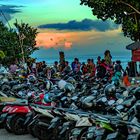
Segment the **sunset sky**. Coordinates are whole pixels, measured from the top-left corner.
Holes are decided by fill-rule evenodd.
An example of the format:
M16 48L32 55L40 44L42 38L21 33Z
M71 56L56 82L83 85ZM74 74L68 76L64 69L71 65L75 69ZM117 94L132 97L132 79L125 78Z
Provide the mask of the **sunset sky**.
M42 48L37 52L35 53L36 57L49 57L56 56L60 50L63 50L67 56L77 56L101 54L107 49L110 49L113 54L125 54L129 53L125 48L125 46L132 42L129 38L123 37L123 33L121 31L121 26L115 24L109 20L105 22L99 20L94 16L92 14L91 9L85 6L80 6L80 0L0 0L0 9L2 10L10 24L12 27L12 23L17 19L19 22L22 21L28 23L32 26L37 27L39 32L40 32L36 38L37 42L37 47ZM0 20L7 24L4 18L1 15Z

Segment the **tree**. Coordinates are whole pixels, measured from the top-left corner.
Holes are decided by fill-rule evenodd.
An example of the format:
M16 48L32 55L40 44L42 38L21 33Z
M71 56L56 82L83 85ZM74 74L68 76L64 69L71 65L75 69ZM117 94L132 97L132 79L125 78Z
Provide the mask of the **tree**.
M36 40L35 40L38 33L36 28L34 28L30 26L29 25L29 24L24 23L18 24L17 22L14 24L17 30L17 37L19 41L19 45L21 49L21 54L24 55L24 59L27 59L35 50L39 50L37 49L39 48L35 47L36 43Z
M33 28L27 24L23 23L19 24L17 22L15 23L16 31L12 29L13 30L10 30L6 27L4 25L1 21L0 23L0 51L1 49L4 53L6 57L5 58L3 61L3 63L7 65L11 63L13 61L21 61L23 57L24 57L26 61L26 57L27 58L36 50L38 49L35 47L36 43L35 39L37 34L37 29Z
M12 62L12 59L13 61L16 57L17 59L17 54L21 53L20 52L17 46L18 46L18 44L16 32L15 32L12 30L10 30L6 27L4 25L1 21L0 24L0 50L4 52L5 56L4 60L3 58L3 63L6 64L8 64Z
M140 4L139 0L103 0L81 0L81 5L86 5L92 9L93 15L97 16L98 19L102 19L104 21L108 19L114 20L113 21L117 24L122 24L122 30L124 34L124 36L130 37L132 40L136 41L140 41Z

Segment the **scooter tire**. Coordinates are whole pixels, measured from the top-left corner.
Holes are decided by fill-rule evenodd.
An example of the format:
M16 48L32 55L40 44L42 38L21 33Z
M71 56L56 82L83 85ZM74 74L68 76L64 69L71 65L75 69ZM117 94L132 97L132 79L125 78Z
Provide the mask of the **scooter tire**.
M14 118L12 119L14 120L10 120L13 122L11 123L15 125L13 125L13 130L16 135L20 135L27 134L28 133L27 128L23 126L24 122L25 116L19 115Z
M28 133L32 135L34 137L36 137L35 130L35 126L37 123L37 121L32 124L33 125L27 126Z
M7 125L6 123L4 126L5 130L9 133L12 133L12 131Z
M34 127L33 130L33 132L38 139L41 140L51 140L52 136L52 132L49 131L48 128L40 127L38 124L40 120L41 121L49 124L50 122L49 118L48 120L45 118L40 118L38 122L37 120L37 122Z

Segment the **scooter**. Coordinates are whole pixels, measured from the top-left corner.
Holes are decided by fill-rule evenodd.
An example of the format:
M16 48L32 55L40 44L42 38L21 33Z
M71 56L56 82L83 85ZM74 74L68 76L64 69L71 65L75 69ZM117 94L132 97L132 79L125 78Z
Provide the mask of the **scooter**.
M26 121L25 119L24 125L26 125L29 133L34 137L38 137L42 136L40 134L41 130L40 132L41 129L39 128L42 128L46 126L45 124L51 121L51 120L54 116L51 113L51 111L53 107L51 106L45 106L34 104L30 106L32 107L31 108L32 112L27 114Z
M12 106L11 108L12 109L8 111L8 117L7 115L6 121L5 128L9 128L7 129L9 130L17 135L25 134L27 133L27 129L24 125L25 118L28 112L29 114L30 110L30 109L27 104L21 104L20 106L20 104L16 106Z

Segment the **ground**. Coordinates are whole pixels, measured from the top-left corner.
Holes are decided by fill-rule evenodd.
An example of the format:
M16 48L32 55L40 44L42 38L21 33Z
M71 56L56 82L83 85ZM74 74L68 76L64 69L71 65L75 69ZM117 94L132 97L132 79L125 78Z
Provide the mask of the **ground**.
M19 136L12 134L8 133L6 130L2 129L0 129L0 140L39 140L35 138L34 138L30 135L25 135Z

